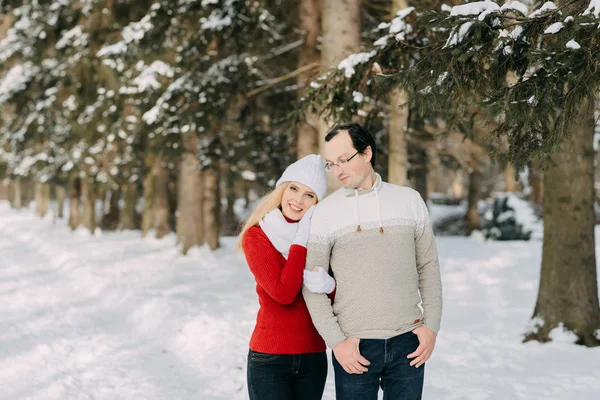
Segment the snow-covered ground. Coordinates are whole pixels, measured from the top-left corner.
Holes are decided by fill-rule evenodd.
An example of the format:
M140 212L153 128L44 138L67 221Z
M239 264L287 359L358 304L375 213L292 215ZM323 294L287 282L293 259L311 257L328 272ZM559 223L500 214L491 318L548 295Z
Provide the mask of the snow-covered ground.
M253 327L257 305L254 282L241 255L230 252L236 238L224 238L224 248L213 253L204 248L194 250L186 257L179 255L172 235L162 240L140 238L136 231L91 235L83 231L71 232L62 220L36 219L29 210L16 212L0 201L0 400L101 399L229 400L246 399L245 366L248 340ZM590 349L570 344L568 335L557 333L555 342L548 344L520 343L536 300L542 242L485 242L472 238L444 237L438 239L444 289L444 315L435 353L426 366L425 399L524 399L597 399L600 392L600 348ZM334 399L333 377L331 370L324 399Z

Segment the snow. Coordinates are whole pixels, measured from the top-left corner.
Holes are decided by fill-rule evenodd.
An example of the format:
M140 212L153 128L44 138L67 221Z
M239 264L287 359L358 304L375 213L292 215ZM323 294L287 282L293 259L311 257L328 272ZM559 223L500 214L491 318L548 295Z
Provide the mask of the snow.
M135 67L142 71L139 76L134 79L132 83L137 87L137 92L139 93L144 92L149 89L159 89L161 85L157 78L160 76L164 76L170 78L174 77L174 71L169 65L162 61L154 61L151 65L144 68L142 63L139 67Z
M573 39L566 43L566 47L570 49L579 49L582 47Z
M444 82L447 77L449 73L446 71L438 76L436 83L437 86L440 86Z
M543 239L543 225L539 219L535 214L531 206L527 201L520 198L515 194L511 193L508 196L507 205L514 210L514 215L517 222L522 225L523 231L532 231L532 239ZM498 219L500 220L501 214Z
M89 35L84 33L81 25L78 25L70 30L64 33L60 39L56 44L56 49L60 50L68 46L75 47L83 47L87 45Z
M511 11L516 11L520 13L524 16L527 16L529 11L527 5L524 4L518 1L511 0L504 4L500 8L502 12Z
M1 104L7 101L15 94L26 89L27 85L38 72L40 68L29 62L25 62L27 63L14 65L6 74L2 80L0 80L0 104Z
M557 9L556 5L552 2L545 2L541 7L530 14L529 18L537 17L544 13L544 12L556 10Z
M394 37L398 41L402 41L406 40L408 34L412 32L413 30L412 26L403 21L406 17L415 11L415 7L407 7L407 8L399 10L393 20L389 23L381 23L377 29L388 29L388 34L380 38L373 43L377 47L385 47L387 44L389 38Z
M465 38L470 29L474 23L472 22L465 22L459 26L459 29L455 28L448 38L443 48L451 47L456 45L462 42ZM466 5L474 4L475 3L470 3Z
M593 14L596 18L600 18L600 0L591 0L588 7L583 13L583 15L588 15Z
M367 53L366 52L353 54L348 57L340 62L337 69L343 69L345 72L345 78L351 78L354 74L357 71L353 68L359 64L368 62L369 60L377 54L376 51L374 51Z
M553 34L558 33L563 27L564 29L564 24L561 22L556 22L549 26L544 32L546 34Z
M355 91L354 91L352 95L353 95L353 101L357 103L360 103L364 101L364 96L361 92Z
M0 382L11 382L3 386L0 398L37 400L58 399L169 399L246 400L246 354L258 307L254 281L241 254L231 253L235 238L223 238L223 248L213 253L204 247L192 249L187 257L179 254L174 233L160 240L150 237L142 239L137 231L99 232L95 237L82 228L72 232L63 221L50 216L39 220L26 210L14 211L0 201L0 249L0 300L3 305L0 321ZM552 343L520 342L528 327L537 295L542 242L485 242L463 237L440 237L438 242L444 291L444 315L435 350L426 368L424 400L443 399L530 400L595 399L600 388L600 377L596 372L600 349L573 345L573 336L555 328ZM334 381L331 363L324 400L334 400Z
M127 44L134 42L137 42L143 39L146 33L151 30L154 26L151 22L151 15L146 15L139 21L130 23L130 24L124 27L121 33L123 40L111 45L105 46L97 52L97 56L100 57L123 54L127 51Z
M223 17L217 14L213 14L207 18L201 25L201 29L212 30L220 30L232 24L232 20L230 16Z
M451 16L461 16L482 15L486 16L492 12L496 12L501 10L500 6L494 2L490 1L479 1L452 7ZM485 19L480 17L480 21L481 20Z

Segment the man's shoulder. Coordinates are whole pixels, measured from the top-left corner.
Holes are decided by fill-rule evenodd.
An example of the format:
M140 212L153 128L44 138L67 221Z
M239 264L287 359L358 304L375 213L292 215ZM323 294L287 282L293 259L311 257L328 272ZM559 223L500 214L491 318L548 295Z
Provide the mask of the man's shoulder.
M413 198L416 196L420 196L419 192L414 189L407 186L402 186L394 184L387 182L382 182L383 189L391 195L396 196L400 196L408 199Z
M335 206L338 205L339 207L339 202L342 197L344 197L343 194L343 188L341 188L332 193L326 197L317 204L315 212L320 209L330 209Z

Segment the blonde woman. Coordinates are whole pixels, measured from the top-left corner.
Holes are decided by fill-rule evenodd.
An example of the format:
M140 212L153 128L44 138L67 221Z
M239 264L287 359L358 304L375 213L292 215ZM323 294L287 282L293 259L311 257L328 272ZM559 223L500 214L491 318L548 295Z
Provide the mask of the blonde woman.
M311 217L316 203L323 198L326 192L325 163L319 155L308 155L289 166L277 182L275 190L264 198L250 217L241 232L238 247L243 250L250 269L257 282L256 289L260 306L255 327L250 341L247 372L248 388L250 400L317 400L322 398L327 372L326 345L314 326L301 293Z

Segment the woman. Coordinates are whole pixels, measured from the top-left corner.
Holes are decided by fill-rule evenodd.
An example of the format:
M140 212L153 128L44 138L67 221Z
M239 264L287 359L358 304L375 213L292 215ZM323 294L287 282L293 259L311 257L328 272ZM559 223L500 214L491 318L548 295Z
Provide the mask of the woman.
M314 205L325 196L326 190L325 164L319 155L309 155L288 166L277 183L275 190L264 198L250 217L241 232L238 247L243 249L249 266L257 282L256 288L260 305L256 325L251 338L248 359L247 377L250 400L317 400L322 398L327 372L326 345L314 326L301 294L306 256L306 247Z

